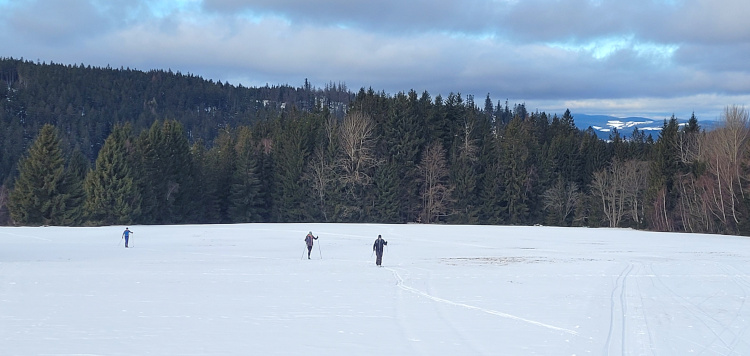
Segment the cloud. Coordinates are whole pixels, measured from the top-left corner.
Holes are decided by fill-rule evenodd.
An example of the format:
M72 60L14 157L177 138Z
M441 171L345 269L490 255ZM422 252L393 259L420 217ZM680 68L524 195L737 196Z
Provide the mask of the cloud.
M106 26L106 22L101 17L95 7L87 1L81 0L73 0L62 2L47 2L35 1L29 2L24 6L16 6L10 3L3 6L5 14L1 16L5 28L11 30L14 35L33 43L55 46L63 46L85 39L89 34L97 32Z
M569 105L590 110L628 111L628 106L645 114L661 113L687 109L663 106L684 104L692 110L708 113L729 104L745 105L750 91L750 68L746 65L750 49L750 26L744 14L750 13L750 1L671 0L619 1L589 0L431 0L362 2L338 0L208 0L150 1L142 0L0 1L0 42L6 44L0 51L0 55L53 61L145 69L160 68L192 73L206 78L244 85L285 84L299 85L307 78L318 86L330 81L347 83L350 88L369 87L391 93L413 90L445 95L452 92L534 103L545 103L556 109Z

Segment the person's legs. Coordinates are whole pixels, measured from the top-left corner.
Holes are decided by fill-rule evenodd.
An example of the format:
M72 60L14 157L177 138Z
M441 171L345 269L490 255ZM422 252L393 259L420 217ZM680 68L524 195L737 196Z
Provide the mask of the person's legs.
M382 253L377 253L376 265L380 266L382 262Z
M126 235L125 238L125 247L128 248L128 244L129 236Z
M312 246L309 246L308 244L308 259L310 259L311 249L312 251Z

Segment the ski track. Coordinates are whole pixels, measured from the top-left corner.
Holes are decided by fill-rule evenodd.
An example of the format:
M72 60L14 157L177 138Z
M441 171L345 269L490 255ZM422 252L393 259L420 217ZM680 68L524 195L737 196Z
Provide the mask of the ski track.
M646 350L644 350L639 354L643 355L647 353L653 355L655 354L654 349L655 344L654 341L654 336L649 323L649 317L646 313L648 309L646 306L643 290L641 283L641 279L636 279L636 287L638 291L638 295L640 302L640 314L643 321L643 334L647 335L647 342L645 345L641 344ZM641 266L641 270L645 270L645 267ZM645 277L651 277L649 274Z
M498 311L492 310L470 305L464 303L460 303L437 297L409 286L405 284L403 279L399 273L393 268L384 267L385 269L391 271L397 281L397 286L404 290L426 298L436 302L482 312L498 316L509 319L520 321L537 326L556 331L560 331L577 336L578 332L560 327L555 326L532 320L527 319Z
M660 276L654 273L655 280L660 286L654 285L659 289L677 302L675 304L681 307L696 321L703 325L705 329L713 335L713 339L707 344L702 344L691 340L692 343L701 348L698 354L713 353L721 355L741 355L734 351L736 344L735 340L741 336L736 334L730 329L731 325L727 325L719 320L713 315L700 306L701 303L695 303L676 292L664 282ZM727 333L734 337L733 342L727 343L721 335ZM722 353L720 353L714 347L717 343L721 343ZM716 326L721 327L721 331L717 331ZM741 307L737 314L741 313ZM726 274L721 277L728 277Z
M52 240L32 235L24 234L19 234L7 232L3 231L2 234L5 235L20 237L25 238L31 238L39 240L48 242L52 242Z
M750 282L744 278L741 278L740 272L736 267L723 264L719 264L720 268L726 272L727 276L731 278L732 280L743 292L742 301L729 325L727 327L728 332L730 327L738 323L743 310L748 296L748 287L750 287ZM734 334L734 338L730 344L730 351L734 354L736 349L740 343L749 344L743 337L750 326L746 325L736 334Z
M404 302L403 293L399 293L397 300L395 313L395 317L400 327L401 333L404 339L409 341L410 354L415 355L427 355L429 354L419 350L420 344L423 341L417 337L413 331L408 325L403 316L403 310L408 310L408 307L406 307Z
M452 330L452 335L457 335L461 341L461 345L467 345L470 347L462 349L463 352L474 355L488 355L493 353L480 352L475 343L471 341L470 336L462 329L457 328L450 318L446 318L443 309L444 304L438 303L432 303L437 315L439 316L442 322ZM426 285L426 289L428 294L432 295L432 270L425 269L428 273L427 279L425 277Z
M616 316L616 294L619 289L619 297L620 314L619 318L621 330L621 355L625 354L626 321L627 303L627 299L625 293L627 276L632 272L634 267L632 263L629 263L623 270L617 278L611 293L610 308L610 322L608 335L606 340L603 354L608 355L612 346L612 339L614 332L617 317Z

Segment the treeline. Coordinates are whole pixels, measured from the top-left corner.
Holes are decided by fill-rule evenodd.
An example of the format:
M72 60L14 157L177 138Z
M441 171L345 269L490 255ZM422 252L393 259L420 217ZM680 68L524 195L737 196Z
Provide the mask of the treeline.
M132 122L114 123L92 165L80 148L65 138L66 130L58 125L44 125L18 164L18 171L0 193L0 206L7 205L8 223L25 225L164 224L266 222L343 222L489 224L628 227L668 231L750 234L750 192L748 188L748 115L744 108L728 106L723 116L723 126L709 132L702 131L695 116L682 126L673 118L665 121L658 138L637 131L625 139L615 131L607 142L598 138L592 129L578 130L569 111L561 115L527 111L523 104L494 103L488 94L481 106L472 97L453 94L433 97L413 91L391 95L360 88L341 115L333 112L326 105L292 106L251 123L219 126L210 143L191 134L179 118L155 120L148 128L136 129Z
M0 58L0 160L0 183L8 184L8 179L16 175L16 163L45 124L51 124L58 128L65 147L77 149L92 162L116 124L130 123L135 131L148 129L155 120L173 119L180 122L191 143L200 138L210 145L223 128L250 125L258 121L277 118L282 108L293 106L306 111L312 110L314 105L326 107L336 116L343 117L353 95L343 83L328 83L321 89L312 87L306 80L303 86L280 85L251 88L206 80L198 76L165 70L140 71L128 68L106 68L78 65L33 62L21 59Z

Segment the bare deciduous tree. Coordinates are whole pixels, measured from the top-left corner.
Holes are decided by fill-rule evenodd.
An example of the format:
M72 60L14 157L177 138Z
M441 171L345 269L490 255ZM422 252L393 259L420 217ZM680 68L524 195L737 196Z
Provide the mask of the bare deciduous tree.
M340 146L343 154L339 161L339 165L341 169L341 179L345 184L358 185L365 185L371 183L371 176L369 170L376 165L377 161L374 152L375 141L374 132L374 125L370 117L359 112L351 112L346 116L341 124L339 131Z
M313 153L313 155L308 165L308 169L305 177L311 184L312 191L316 194L318 209L321 211L326 222L329 221L327 205L326 203L329 186L333 180L333 166L328 162L322 149L318 148Z
M330 187L335 181L334 153L329 152L336 147L338 124L335 117L331 114L326 121L325 127L326 143L318 146L313 153L311 158L308 164L308 168L305 176L306 180L310 182L312 190L316 195L318 208L327 222L331 217L328 213L329 208L328 204Z
M601 201L604 214L608 221L610 227L619 227L624 217L630 216L637 225L642 222L644 212L643 205L643 193L646 187L647 163L633 160L622 162L618 160L614 160L609 167L595 173L592 183L592 191Z
M566 220L578 204L580 199L580 193L577 184L574 182L565 182L559 179L558 182L544 193L543 197L545 209L551 211L557 219L557 225L564 226Z
M676 138L676 150L679 156L680 163L691 164L698 160L701 154L701 150L703 141L701 140L702 134L698 132L688 132L680 131Z
M625 205L629 210L628 214L638 227L643 223L644 213L644 196L646 189L649 166L648 162L633 160L629 160L623 163L623 169L622 173L624 176L622 181L624 193Z
M609 167L594 173L592 184L592 192L597 195L600 199L605 217L609 222L609 227L618 227L624 213L624 197L622 196L621 181L620 183L621 176L619 173L620 163L615 160L611 163Z
M419 166L422 177L422 193L423 207L421 215L422 221L426 223L436 222L439 217L447 214L448 204L450 200L451 188L447 185L447 180L449 173L446 162L444 150L440 142L436 141L425 149L422 160Z
M748 113L744 108L733 106L725 109L722 119L723 126L706 134L703 138L703 150L700 158L706 165L706 174L712 178L713 183L705 187L706 191L705 197L709 203L710 210L714 217L722 224L724 229L736 233L736 227L740 220L739 209L744 196L743 187L746 182L740 171L748 158L748 139L750 132Z
M705 174L699 177L694 176L691 172L682 176L676 182L680 195L677 212L684 230L690 232L716 232L713 217L711 213L709 194L707 188L713 185L713 181L709 175Z

